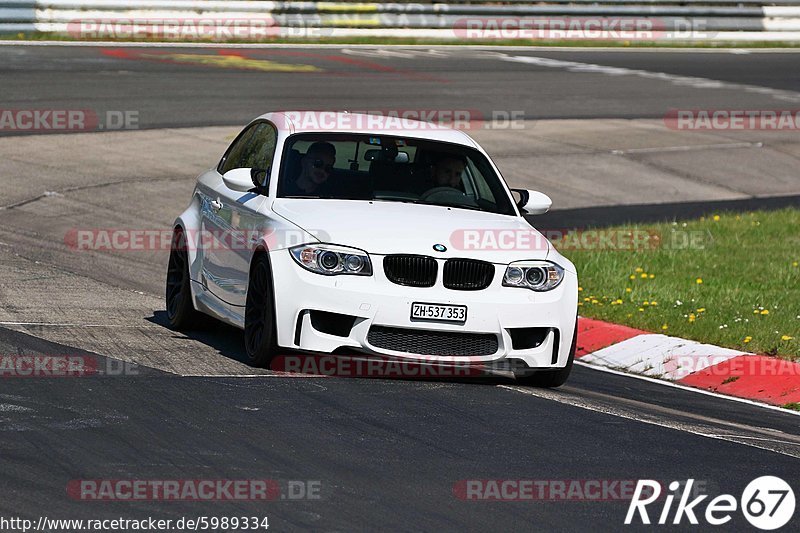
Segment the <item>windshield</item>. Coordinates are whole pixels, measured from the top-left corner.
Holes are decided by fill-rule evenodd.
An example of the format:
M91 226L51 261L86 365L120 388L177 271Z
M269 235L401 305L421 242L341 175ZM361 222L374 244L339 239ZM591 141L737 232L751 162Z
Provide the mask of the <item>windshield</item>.
M278 189L278 197L366 200L419 203L483 211L509 215L516 214L500 178L494 171L485 156L476 150L465 146L427 140L382 136L343 134L299 134L290 138L286 143Z

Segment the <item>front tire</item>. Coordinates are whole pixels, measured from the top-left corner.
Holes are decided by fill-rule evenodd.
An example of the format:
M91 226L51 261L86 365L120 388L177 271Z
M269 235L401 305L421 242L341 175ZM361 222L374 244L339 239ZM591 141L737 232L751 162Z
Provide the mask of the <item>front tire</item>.
M273 293L270 264L265 254L259 254L254 260L250 273L246 301L244 336L246 352L252 365L258 367L267 367L277 351L276 338L274 297Z
M516 376L516 380L519 384L544 388L555 388L564 384L567 380L571 372L573 366L577 343L577 319L567 363L564 368L553 370L542 371L527 375Z
M167 272L165 296L168 323L170 328L176 330L187 330L197 325L201 318L201 314L194 309L191 292L188 255L185 235L182 229L176 228L173 234Z

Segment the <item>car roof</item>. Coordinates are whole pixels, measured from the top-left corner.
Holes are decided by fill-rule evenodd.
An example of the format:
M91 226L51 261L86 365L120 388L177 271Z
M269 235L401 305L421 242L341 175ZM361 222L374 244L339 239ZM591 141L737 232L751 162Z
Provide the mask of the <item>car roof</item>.
M352 113L345 111L279 111L267 113L257 118L269 121L288 134L301 133L351 133L398 136L454 143L478 148L477 143L462 131L428 122L401 117L403 110L392 113L381 114Z

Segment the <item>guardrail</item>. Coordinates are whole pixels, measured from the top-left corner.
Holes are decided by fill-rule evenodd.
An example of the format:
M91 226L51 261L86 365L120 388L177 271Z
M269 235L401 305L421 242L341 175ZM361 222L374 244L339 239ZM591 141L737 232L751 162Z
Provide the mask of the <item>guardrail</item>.
M349 37L370 36L432 38L468 41L472 40L517 39L521 41L590 39L676 41L800 41L800 0L549 0L543 3L533 3L529 0L506 0L500 3L464 0L451 0L447 3L417 2L370 3L350 1L324 2L293 1L191 0L0 0L0 34L42 32L65 33L80 39L126 38L130 40L149 39L186 40L269 40L278 37ZM188 25L194 25L194 31L187 31Z

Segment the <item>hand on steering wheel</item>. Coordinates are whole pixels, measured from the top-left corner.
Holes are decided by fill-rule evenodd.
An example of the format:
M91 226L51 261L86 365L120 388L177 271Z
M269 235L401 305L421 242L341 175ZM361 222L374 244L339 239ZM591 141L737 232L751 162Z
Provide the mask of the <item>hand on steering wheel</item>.
M467 196L460 190L456 188L447 186L441 186L439 187L435 187L426 191L421 195L420 199L424 201L428 201L437 197L445 199L452 196L457 194L461 197Z

